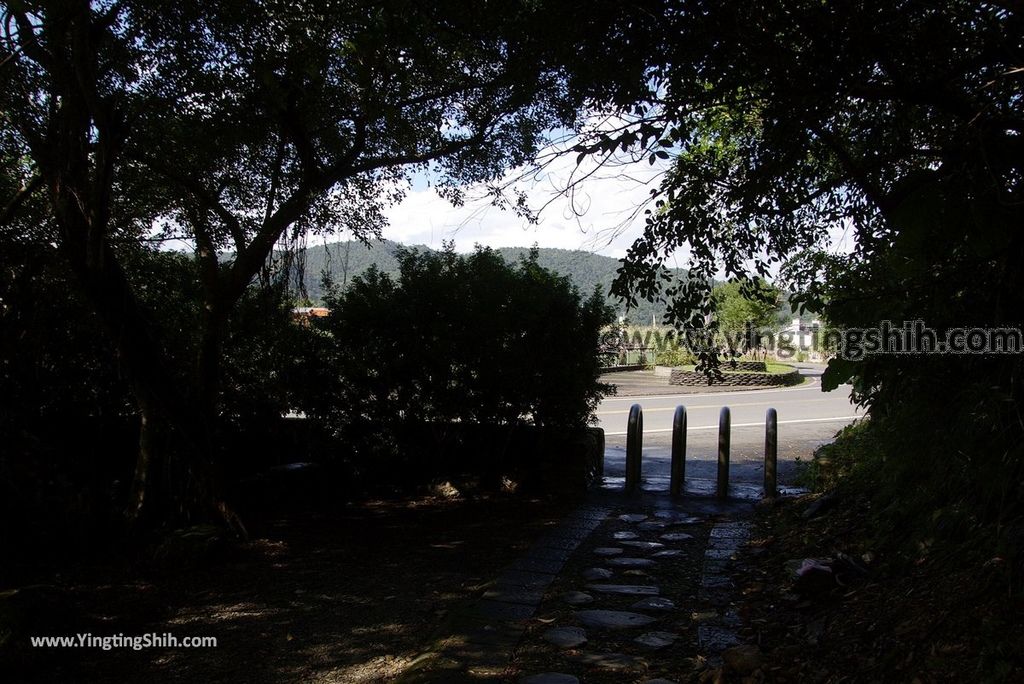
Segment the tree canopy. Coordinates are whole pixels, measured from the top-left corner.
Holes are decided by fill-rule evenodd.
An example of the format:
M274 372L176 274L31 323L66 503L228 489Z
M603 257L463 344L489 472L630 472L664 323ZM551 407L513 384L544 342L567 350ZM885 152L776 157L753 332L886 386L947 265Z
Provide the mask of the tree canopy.
M639 104L621 130L580 144L580 152L603 153L644 144L653 156L673 157L672 171L654 194L644 233L628 253L619 281L619 291L645 297L661 294L660 274L666 255L685 245L691 250L691 278L686 285L663 293L677 300L674 318L681 323L695 323L710 300L710 279L720 268L729 278L763 277L798 252L818 249L830 229L845 229L858 246L850 264L882 264L887 253L910 241L931 252L937 271L963 274L970 264L1016 259L1021 195L1020 14L1012 3L830 2L763 2L715 3L683 1L667 14L661 61L649 100ZM822 304L811 280L805 280L806 303ZM953 282L935 272L917 276Z
M711 292L715 308L715 318L719 333L723 334L731 353L736 354L747 350L743 348L749 342L754 342L753 334L762 335L775 332L778 321L778 289L771 288L752 296L745 296L739 283L733 282L716 285Z
M624 113L621 127L580 142L577 153L603 155L638 148L650 157L671 159L671 171L653 195L643 232L623 262L615 290L637 298L667 297L672 303L669 317L679 326L700 327L713 306L711 277L720 272L750 289L781 266L795 303L817 311L836 328L876 327L880 321L923 320L940 331L962 326L1024 327L1021 279L1024 275L1024 119L1019 108L1024 90L1024 18L1017 2L746 1L725 3L681 0L667 11L650 95ZM1020 497L1021 449L1019 407L1023 405L1020 355L877 355L854 361L834 358L824 376L826 389L850 381L890 447L885 480L905 502L906 483L932 485L917 488L930 506L968 496L990 515L1007 516ZM690 279L679 286L664 286L664 263L675 250L688 251ZM826 249L829 235L845 235L851 253ZM941 451L946 467L938 474L926 464Z
M383 222L382 207L400 196L411 172L429 168L437 175L439 192L458 203L461 183L494 181L507 167L529 160L551 128L572 126L585 102L627 101L643 86L647 57L626 49L656 17L639 6L598 3L582 16L555 3L279 2L77 2L6 3L3 14L4 54L0 77L0 147L5 163L2 242L26 248L55 243L115 347L146 427L136 477L135 507L142 508L151 473L165 473L157 489L179 517L209 509L214 430L220 399L220 362L227 321L246 289L267 267L275 245L299 242L308 232L346 230L359 237L376 234ZM131 255L155 241L181 238L194 248L199 295L193 323L195 354L178 364L139 291L147 287L145 276L133 278L124 265ZM573 68L582 49L593 56Z

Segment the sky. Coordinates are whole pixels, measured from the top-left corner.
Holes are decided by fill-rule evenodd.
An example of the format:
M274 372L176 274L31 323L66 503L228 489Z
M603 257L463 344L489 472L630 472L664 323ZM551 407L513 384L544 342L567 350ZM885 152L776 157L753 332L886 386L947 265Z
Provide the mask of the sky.
M527 194L531 207L540 208L538 224L531 224L511 211L492 206L480 191L470 191L464 206L454 207L428 187L423 177L417 178L403 201L386 211L390 225L384 231L383 237L400 243L440 248L445 240L454 240L457 252L471 251L476 244L493 247L528 247L532 245L586 251L621 259L632 242L642 233L644 223L642 210L651 190L658 186L670 162L661 160L652 166L646 160L630 163L619 162L614 167L594 169L589 158L578 168L574 153L559 156L542 174L517 183L515 187ZM851 236L841 228L830 231L833 250L848 253L855 247ZM672 256L668 266L685 268L688 250L684 248ZM564 191L578 175L594 172L577 186L570 197ZM520 170L509 175L509 179L522 174Z
M558 158L542 173L516 183L514 187L526 193L531 207L539 210L539 222L532 225L512 211L492 206L479 190L470 190L464 206L454 207L422 182L416 182L404 200L386 211L390 225L384 232L384 238L407 244L421 244L440 249L444 240L455 240L457 251L470 251L476 243L491 247L532 246L578 249L614 257L622 257L633 240L643 231L643 214L635 215L653 188L657 187L666 166L664 161L652 166L645 161L611 168L595 169L587 158L579 168L572 153ZM595 172L567 195L564 190L581 174ZM509 180L523 173L521 169L507 176Z

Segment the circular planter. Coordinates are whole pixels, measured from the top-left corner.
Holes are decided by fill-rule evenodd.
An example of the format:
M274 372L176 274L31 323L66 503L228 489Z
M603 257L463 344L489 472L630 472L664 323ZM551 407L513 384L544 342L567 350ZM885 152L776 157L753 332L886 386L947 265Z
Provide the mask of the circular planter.
M702 372L680 369L672 369L669 379L669 384L684 386L709 386L766 387L791 385L799 383L801 376L796 368L786 373L771 373L741 370L735 371L723 370L724 377L720 380L710 378Z

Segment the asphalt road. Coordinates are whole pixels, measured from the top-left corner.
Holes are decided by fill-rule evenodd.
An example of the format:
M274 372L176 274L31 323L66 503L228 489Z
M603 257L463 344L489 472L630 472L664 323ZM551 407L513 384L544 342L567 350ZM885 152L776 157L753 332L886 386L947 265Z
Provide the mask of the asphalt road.
M686 405L688 419L687 442L687 479L709 481L692 486L699 491L706 488L716 475L719 412L723 406L730 406L732 427L730 480L735 483L761 483L763 479L763 462L766 410L772 406L778 411L778 468L780 484L790 484L796 473L798 459L808 461L817 446L830 441L837 431L854 420L861 412L850 402L848 385L826 393L821 390L821 366L802 365L800 371L808 378L802 386L778 389L723 391L705 394L676 394L667 384L667 378L654 378L651 373L622 375L623 385L664 384L666 393L646 396L606 397L600 405L597 414L606 436L605 474L609 484L614 485L624 476L626 427L630 406L638 402L643 410L644 425L642 474L647 490L668 489L672 419L677 405ZM617 377L609 375L602 380L614 383Z

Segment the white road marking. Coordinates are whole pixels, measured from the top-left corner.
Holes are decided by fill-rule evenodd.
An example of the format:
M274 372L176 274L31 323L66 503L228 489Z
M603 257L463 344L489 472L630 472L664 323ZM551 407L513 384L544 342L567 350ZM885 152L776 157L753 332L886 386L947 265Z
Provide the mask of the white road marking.
M863 415L853 415L849 416L822 418L798 419L778 421L779 425L803 423L828 422L834 421L858 419L864 417ZM715 425L699 426L688 426L687 432L701 430L717 430L719 426ZM732 424L731 428L764 427L764 422L750 423ZM672 432L672 428L667 428L663 429L658 429L644 430L644 434L661 433L668 433ZM606 432L605 436L623 436L629 434L624 431L622 432Z
M813 399L772 401L733 403L728 404L730 408L736 407L766 405L774 404L783 405L788 405L800 403L815 403L823 401L819 398ZM721 408L724 404L687 405L683 404L686 408L688 412L693 410L713 408L716 409ZM675 411L675 407L659 407L657 408L644 408L643 411L645 415L650 413ZM619 414L624 415L628 414L630 410L614 410L610 411L598 411L595 415L615 415Z

